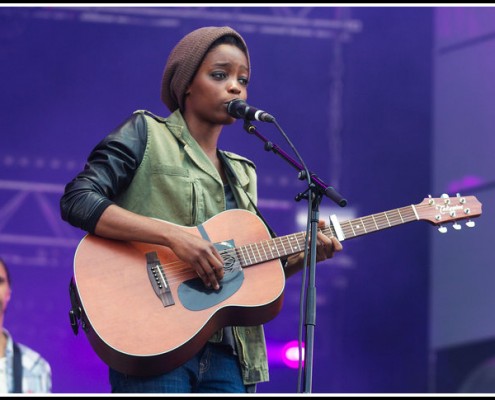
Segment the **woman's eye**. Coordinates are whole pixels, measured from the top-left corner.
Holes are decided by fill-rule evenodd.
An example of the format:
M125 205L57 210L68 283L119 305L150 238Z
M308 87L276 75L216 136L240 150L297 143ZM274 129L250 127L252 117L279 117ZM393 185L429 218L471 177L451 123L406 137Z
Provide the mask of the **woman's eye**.
M214 78L217 79L221 80L219 79L224 79L226 76L227 75L223 72L214 72L210 75Z
M246 78L239 78L239 82L244 86L247 86L249 82L250 81Z

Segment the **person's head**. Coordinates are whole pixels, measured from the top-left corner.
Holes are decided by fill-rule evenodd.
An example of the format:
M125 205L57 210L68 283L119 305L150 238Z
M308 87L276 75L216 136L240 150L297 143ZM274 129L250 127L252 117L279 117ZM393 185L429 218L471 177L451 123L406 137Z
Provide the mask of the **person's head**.
M2 316L7 307L9 301L11 296L11 281L9 271L7 266L3 259L0 258L0 316Z
M246 88L250 73L250 62L248 48L242 36L232 28L225 26L223 27L205 27L194 30L185 36L179 41L170 54L164 69L161 91L161 99L171 112L180 109L183 113L186 108L186 103L191 93L191 86L198 75L198 71L203 70L213 76L218 71L216 79L219 83L222 75L229 74L223 81L226 85L236 82L242 86L241 90L234 88L226 88L232 90L232 94L224 95L226 102L235 98L245 99L247 95Z

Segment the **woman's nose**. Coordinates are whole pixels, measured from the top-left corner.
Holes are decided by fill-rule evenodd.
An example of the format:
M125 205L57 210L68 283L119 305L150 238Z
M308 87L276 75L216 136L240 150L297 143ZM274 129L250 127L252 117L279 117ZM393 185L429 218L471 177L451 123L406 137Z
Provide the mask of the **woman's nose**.
M228 88L229 92L234 93L240 93L241 91L240 83L236 80L230 80L228 86L229 84Z

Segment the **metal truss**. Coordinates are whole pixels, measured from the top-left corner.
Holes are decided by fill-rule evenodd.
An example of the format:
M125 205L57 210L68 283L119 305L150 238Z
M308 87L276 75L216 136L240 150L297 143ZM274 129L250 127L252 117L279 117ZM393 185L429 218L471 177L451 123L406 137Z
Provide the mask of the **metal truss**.
M137 25L161 28L179 28L185 21L189 25L195 22L199 24L209 23L222 24L227 24L242 33L256 33L266 35L296 36L309 38L328 39L332 38L342 41L348 40L353 33L361 32L361 21L346 17L351 14L343 11L348 7L272 7L263 6L251 7L231 7L227 5L205 7L183 6L166 6L152 6L113 7L105 6L90 7L66 6L42 7L28 7L0 9L0 14L4 17L51 19L51 20L122 25Z
M66 266L82 236L82 230L80 234L74 229L61 220L58 205L58 200L63 192L64 185L33 182L5 180L0 180L0 241L0 247L1 257L11 265L25 265L51 267ZM29 214L28 218L38 218L42 221L37 228L38 232L30 233L31 224L19 222L19 220L25 221L27 217L20 215L27 210Z
M8 191L13 192L13 196L0 205L0 243L11 244L24 244L50 246L74 247L79 241L68 237L68 231L65 226L66 224L61 221L57 201L56 205L47 195L52 194L62 195L63 191L64 185L30 182L0 180L0 191ZM15 220L16 216L23 206L27 203L30 198L33 198L40 214L46 223L45 235L30 235L23 233L9 233L6 227L11 220Z

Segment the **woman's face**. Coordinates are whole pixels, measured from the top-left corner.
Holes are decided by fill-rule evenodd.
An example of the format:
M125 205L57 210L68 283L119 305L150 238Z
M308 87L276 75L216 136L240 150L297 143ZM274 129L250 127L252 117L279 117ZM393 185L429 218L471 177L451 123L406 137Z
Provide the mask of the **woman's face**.
M6 309L11 295L11 290L10 285L8 281L7 272L5 267L1 261L0 264L0 316L2 316Z
M232 100L238 98L246 101L249 71L247 58L243 51L234 45L226 44L221 44L209 51L199 68L193 80L186 90L185 105L185 115L192 114L197 118L213 124L231 124L236 120L227 113L227 103Z

